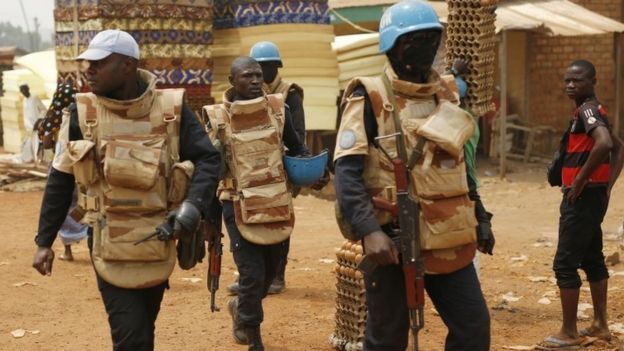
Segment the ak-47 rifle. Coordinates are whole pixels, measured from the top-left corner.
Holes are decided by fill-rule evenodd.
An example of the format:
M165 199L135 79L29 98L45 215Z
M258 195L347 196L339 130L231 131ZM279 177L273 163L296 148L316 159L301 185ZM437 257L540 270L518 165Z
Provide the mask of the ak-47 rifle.
M412 152L408 163L405 149L402 142L397 142L397 157L393 158L380 144L379 140L387 138L403 138L401 132L375 138L375 144L392 163L396 186L396 204L380 197L374 197L372 201L375 208L389 212L398 217L399 228L394 230L399 242L406 292L407 304L409 312L411 332L414 340L413 350L418 351L418 333L424 326L424 260L421 254L419 226L419 210L418 205L409 195L409 172L422 153L422 144L417 145ZM376 265L365 257L357 268L369 274Z
M209 261L207 276L207 286L211 296L210 308L212 312L218 311L221 309L215 305L216 292L219 288L219 280L221 272L221 261L223 249L222 239L223 235L221 231L222 227L222 207L217 199L213 199L208 215L204 222L204 229L207 241L208 241Z

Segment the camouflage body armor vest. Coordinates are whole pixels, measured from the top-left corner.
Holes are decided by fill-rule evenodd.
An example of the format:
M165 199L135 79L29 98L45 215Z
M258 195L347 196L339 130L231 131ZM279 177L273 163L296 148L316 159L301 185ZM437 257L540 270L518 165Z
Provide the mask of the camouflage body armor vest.
M462 145L474 134L475 123L470 115L458 107L459 99L457 92L453 90L452 77L441 77L434 71L429 84L416 84L399 80L389 66L385 68L385 77L364 77L354 79L345 90L342 106L356 87L363 86L369 96L378 126L378 137L397 132L393 116L393 108L399 109L400 128L408 157L417 145L420 138L425 138L423 155L413 168L410 175L410 196L418 202L420 209L420 235L427 274L448 273L464 267L473 259L476 249L476 221L474 203L468 198L468 184ZM366 188L371 196L379 196L394 202L396 191L392 164L377 147L371 144L358 147L366 147L366 162L363 177ZM365 133L356 140L366 140L364 122L361 117L350 118L350 116L364 116L364 96L356 99L363 99L361 104L353 104L355 111L344 110L334 159L350 154L359 146L344 148L341 141L349 138L345 133ZM397 145L395 137L378 140L393 158L397 155ZM375 210L377 220L382 226L396 220L388 212ZM389 97L389 85L395 97L397 106L393 106Z
M304 92L302 88L297 84L284 81L278 74L272 83L268 84L263 84L263 87L267 94L282 94L284 100L286 100L291 89L295 89L300 95L303 100Z
M287 177L283 164L284 148L282 138L284 125L285 111L283 96L279 94L266 95L255 99L231 101L232 89L224 93L223 104L206 106L202 109L203 119L209 121L210 127L208 131L210 139L224 146L227 169L224 180L220 183L218 192L220 201L233 201L237 227L245 239L256 244L267 245L281 242L289 237L294 225L294 214L291 195L287 185Z
M106 281L121 288L145 288L157 285L167 280L173 270L176 260L175 241L161 241L154 237L135 246L136 242L154 233L156 227L164 221L168 212L178 206L185 199L185 193L194 169L191 161L179 162L179 135L181 112L184 95L184 89L155 89L155 78L150 72L139 70L140 77L149 84L142 96L134 100L120 101L99 97L91 93L77 94L76 99L79 121L83 139L69 142L67 146L79 192L78 204L86 213L82 222L93 227L93 239L92 260L97 273Z

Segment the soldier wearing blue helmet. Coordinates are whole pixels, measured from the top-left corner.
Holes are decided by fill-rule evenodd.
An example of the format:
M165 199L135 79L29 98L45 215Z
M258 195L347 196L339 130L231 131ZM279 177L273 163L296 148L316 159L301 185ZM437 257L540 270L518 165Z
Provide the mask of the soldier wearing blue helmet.
M441 40L443 28L433 8L424 1L406 0L392 6L386 10L380 22L380 52L387 54L388 62L381 76L372 78L355 78L347 87L341 103L342 117L334 153L337 214L343 235L352 240L362 240L367 260L373 268L364 275L368 313L364 345L366 351L404 351L407 347L411 316L413 327L417 325L406 292L407 283L412 283L404 272L406 264L399 252L407 252L405 242L397 243L407 229L400 226L397 213L380 204L396 202L398 197L419 207L418 222L419 241L415 241L422 264L418 268L424 271L424 287L448 329L444 350L484 351L490 348L490 320L488 310L472 260L477 250L491 255L495 243L490 222L491 215L485 209L478 194L473 162L477 139L476 124L472 116L459 107L459 94L451 76L440 75L431 68ZM401 154L407 164L409 189L400 193L399 180L393 172L393 164L386 158L393 157L395 162Z
M300 139L305 141L305 117L303 105L304 91L300 86L294 83L283 80L278 71L283 67L282 59L277 45L269 41L262 41L254 44L250 50L249 56L255 59L260 65L263 71L264 83L263 87L268 94L275 94L280 93L284 96L285 102L289 107L292 118L293 125Z

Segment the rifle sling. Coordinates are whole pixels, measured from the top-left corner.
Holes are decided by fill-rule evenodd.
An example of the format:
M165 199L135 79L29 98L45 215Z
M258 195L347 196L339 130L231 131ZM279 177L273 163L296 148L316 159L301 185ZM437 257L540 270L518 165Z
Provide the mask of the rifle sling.
M414 166L422 156L424 152L424 147L426 139L422 137L419 137L416 145L411 151L408 159L402 131L399 113L396 100L390 81L386 74L382 75L382 80L386 89L387 94L389 101L392 106L392 113L396 132L401 136L396 139L396 144L398 152L398 155L406 165L408 171L411 171Z

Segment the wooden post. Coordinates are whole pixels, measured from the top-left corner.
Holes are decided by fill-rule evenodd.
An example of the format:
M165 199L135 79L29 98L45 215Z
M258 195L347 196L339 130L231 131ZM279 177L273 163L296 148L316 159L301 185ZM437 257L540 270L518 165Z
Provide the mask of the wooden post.
M74 52L74 57L76 57L80 54L79 49L79 25L78 2L77 0L73 0L72 4L73 6L73 32L74 38L73 42ZM74 63L76 69L75 73L76 75L75 80L73 84L77 91L81 91L82 87L80 84L81 80L80 79L80 64L77 62Z
M621 123L622 103L622 67L621 69L622 61L622 33L614 33L615 47L615 66L616 70L615 93L615 99L616 107L615 105L614 127L615 135L619 136L620 134Z
M506 174L506 133L507 111L507 54L507 34L505 30L501 30L501 41L499 47L500 86L500 98L499 121L499 157L500 167L499 172L500 178L504 178Z
M525 54L524 58L525 62L525 68L524 91L523 95L524 97L524 120L530 123L536 123L531 114L530 107L530 89L531 85L530 64L530 51L529 38L530 40L529 32L523 31L525 47ZM549 153L552 150L548 150Z

